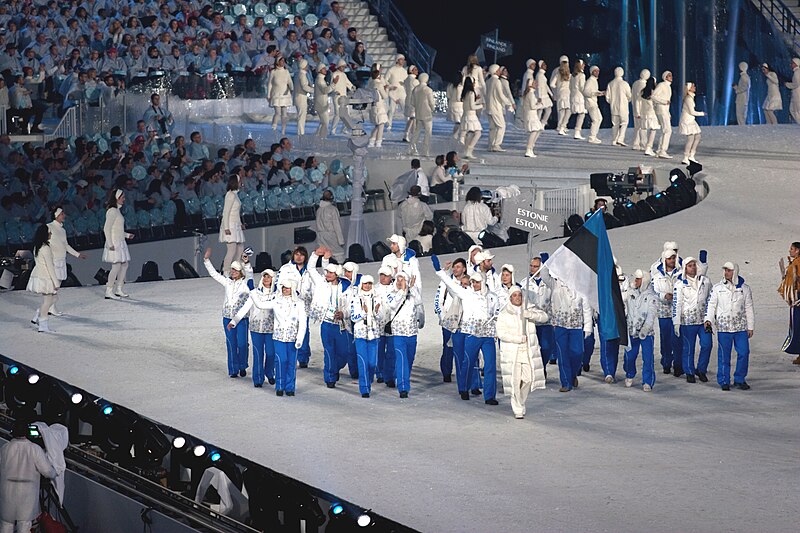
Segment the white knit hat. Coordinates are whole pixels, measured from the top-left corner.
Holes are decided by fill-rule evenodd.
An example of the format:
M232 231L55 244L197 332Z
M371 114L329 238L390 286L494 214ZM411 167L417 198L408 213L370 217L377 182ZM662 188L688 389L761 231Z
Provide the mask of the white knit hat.
M360 284L363 285L369 283L374 283L374 278L370 275L365 275L361 277L361 279Z
M243 271L243 268L240 262L238 261L233 261L230 266L231 269L234 270L241 272Z
M559 61L560 63L569 62L569 58L565 55L561 55L563 56L560 56Z
M738 66L740 71L743 72L747 71L748 69L748 63L746 62L740 62Z
M526 67L530 67L531 65L536 63L536 61L535 60L531 58L526 61Z

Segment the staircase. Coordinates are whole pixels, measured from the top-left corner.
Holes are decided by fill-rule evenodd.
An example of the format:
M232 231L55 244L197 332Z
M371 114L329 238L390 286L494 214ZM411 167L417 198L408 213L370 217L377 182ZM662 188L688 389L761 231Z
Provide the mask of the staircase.
M800 6L796 0L786 0L792 5L790 6L782 0L751 0L756 7L769 22L776 31L780 33L783 40L792 53L794 57L800 56Z
M352 27L357 28L359 38L365 45L367 51L373 61L381 64L384 70L394 65L398 51L395 43L389 39L386 29L381 26L376 16L370 13L368 2L360 0L339 0L339 4L342 5Z

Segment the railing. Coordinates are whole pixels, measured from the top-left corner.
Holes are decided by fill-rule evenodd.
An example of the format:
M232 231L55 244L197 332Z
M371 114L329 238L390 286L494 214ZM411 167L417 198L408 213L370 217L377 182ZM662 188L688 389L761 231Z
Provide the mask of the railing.
M577 187L539 191L537 197L536 208L547 212L561 215L566 218L574 214L584 214L587 210L587 193L588 185L582 185Z
M4 134L8 133L7 126L7 110L10 109L6 106L0 106L0 134Z
M61 120L52 133L44 135L44 142L46 143L60 137L66 137L77 136L81 134L79 115L79 110L77 106L74 106L67 109Z
M796 54L800 54L800 22L793 12L786 5L782 0L752 0L766 18L782 32L787 43Z
M369 0L368 3L378 16L397 45L399 50L403 51L419 68L421 72L431 73L433 64L437 53L435 49L420 41L414 33L410 24L400 10L392 0Z

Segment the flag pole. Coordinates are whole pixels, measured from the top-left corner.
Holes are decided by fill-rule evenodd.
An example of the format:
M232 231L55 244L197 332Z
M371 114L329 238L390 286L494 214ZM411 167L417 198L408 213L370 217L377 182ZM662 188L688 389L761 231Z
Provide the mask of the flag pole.
M497 27L495 31L495 37L494 58L494 64L497 64L498 57L497 54L497 44L499 40L499 27Z

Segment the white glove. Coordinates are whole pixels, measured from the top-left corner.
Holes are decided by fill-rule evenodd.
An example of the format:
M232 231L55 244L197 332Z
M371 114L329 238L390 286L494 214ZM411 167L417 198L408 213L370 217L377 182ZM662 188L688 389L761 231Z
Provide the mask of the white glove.
M640 331L639 335L639 339L644 340L647 338L647 334L642 331Z
M592 334L594 332L590 331L584 331L584 339L588 339Z
M299 341L295 342L295 349L298 350L302 348L302 340L297 340Z
M680 337L680 326L678 325L674 325L674 332L675 336Z

